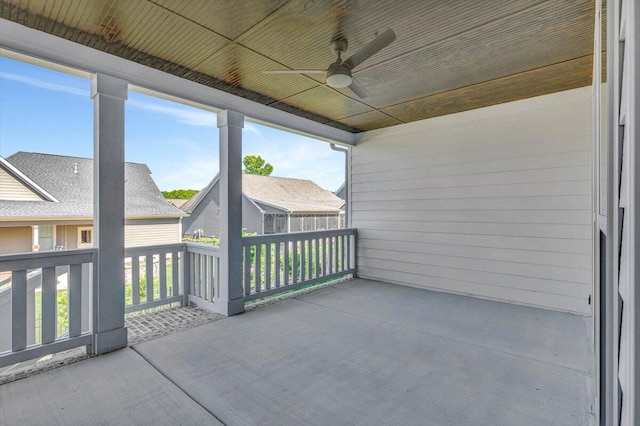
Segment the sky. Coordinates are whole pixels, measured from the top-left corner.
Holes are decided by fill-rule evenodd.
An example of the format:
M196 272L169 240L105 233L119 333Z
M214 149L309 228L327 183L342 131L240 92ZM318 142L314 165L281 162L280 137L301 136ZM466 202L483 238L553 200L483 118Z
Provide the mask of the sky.
M86 79L0 56L0 155L5 158L18 151L47 153L91 158L93 154L93 102L90 98L90 82ZM188 189L202 189L219 170L219 147L215 113L140 93L130 90L125 105L125 161L148 164L159 190ZM273 176L288 177L311 180L327 190L334 191L344 182L344 153L331 150L329 143L246 121L243 133L243 155L259 155L274 167Z

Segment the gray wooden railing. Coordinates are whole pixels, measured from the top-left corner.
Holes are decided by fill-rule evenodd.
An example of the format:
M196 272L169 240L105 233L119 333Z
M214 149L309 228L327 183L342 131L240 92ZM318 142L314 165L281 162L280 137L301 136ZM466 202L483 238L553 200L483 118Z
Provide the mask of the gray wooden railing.
M94 263L98 252L97 248L76 250L0 255L0 283L0 368L5 366L84 345L90 353L93 339L95 309L100 302L96 299ZM355 273L356 229L337 230L243 237L243 280L244 302ZM193 303L206 309L216 311L216 298L225 283L220 282L220 249L213 245L194 243L179 243L125 249L125 314L172 304L183 306ZM68 316L60 316L60 309L68 309Z
M186 243L185 252L187 254L185 262L186 280L187 285L185 303L193 303L206 309L208 304L215 303L215 297L219 294L220 288L219 272L220 268L220 249L216 246L208 244L194 243Z
M248 301L291 290L300 287L330 280L355 273L356 229L340 229L335 230L243 237L243 281L245 301Z
M88 315L92 304L88 296L96 293L91 288L95 282L92 266L97 252L94 248L78 250L15 254L0 256L0 272L10 272L11 276L0 288L0 367L2 367L49 354L82 346L91 346L93 338L92 334L93 326ZM58 277L66 277L66 283L68 315L65 319L64 332L60 333L58 310ZM38 293L41 308L40 327L35 326L35 293L37 288L42 288ZM34 336L36 328L40 332L38 336Z
M125 249L125 314L175 303L183 304L183 285L181 285L184 281L181 277L182 269L181 265L185 250L185 243L129 248Z

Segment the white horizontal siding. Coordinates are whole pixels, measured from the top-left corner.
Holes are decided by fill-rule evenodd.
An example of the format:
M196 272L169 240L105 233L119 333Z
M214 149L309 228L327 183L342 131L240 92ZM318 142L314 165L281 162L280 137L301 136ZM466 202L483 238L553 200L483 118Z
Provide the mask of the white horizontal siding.
M588 297L591 291L592 269L590 138L591 120L590 89L584 88L365 133L358 145L352 149L351 211L352 224L359 231L358 266L360 276L414 286L454 292L565 311L589 314Z
M180 225L176 219L169 223L150 223L143 221L137 225L135 220L128 221L125 227L125 247L131 247L166 244L177 243L181 241L181 236Z

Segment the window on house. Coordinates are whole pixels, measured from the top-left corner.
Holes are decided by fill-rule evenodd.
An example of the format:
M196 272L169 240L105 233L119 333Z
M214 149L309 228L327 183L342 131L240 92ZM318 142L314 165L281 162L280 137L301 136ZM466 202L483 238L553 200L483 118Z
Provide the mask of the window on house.
M92 242L92 231L90 230L81 230L80 233L81 235L80 240L81 244L91 244Z
M77 244L78 248L88 248L93 246L93 233L91 227L79 227L78 230L78 242Z
M38 231L38 244L40 248L40 251L53 250L55 241L54 240L54 226L48 225L40 225Z

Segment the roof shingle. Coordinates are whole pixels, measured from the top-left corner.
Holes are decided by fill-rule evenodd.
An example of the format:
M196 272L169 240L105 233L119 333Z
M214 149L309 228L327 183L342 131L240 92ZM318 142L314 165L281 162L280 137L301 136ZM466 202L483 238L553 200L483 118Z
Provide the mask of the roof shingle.
M85 158L26 152L18 152L5 159L37 184L58 199L60 202L40 201L11 201L3 200L0 204L0 217L7 218L82 217L93 217L93 160ZM184 212L168 203L163 197L151 176L151 172L145 164L135 163L125 163L125 214L126 218L141 217L185 217Z

